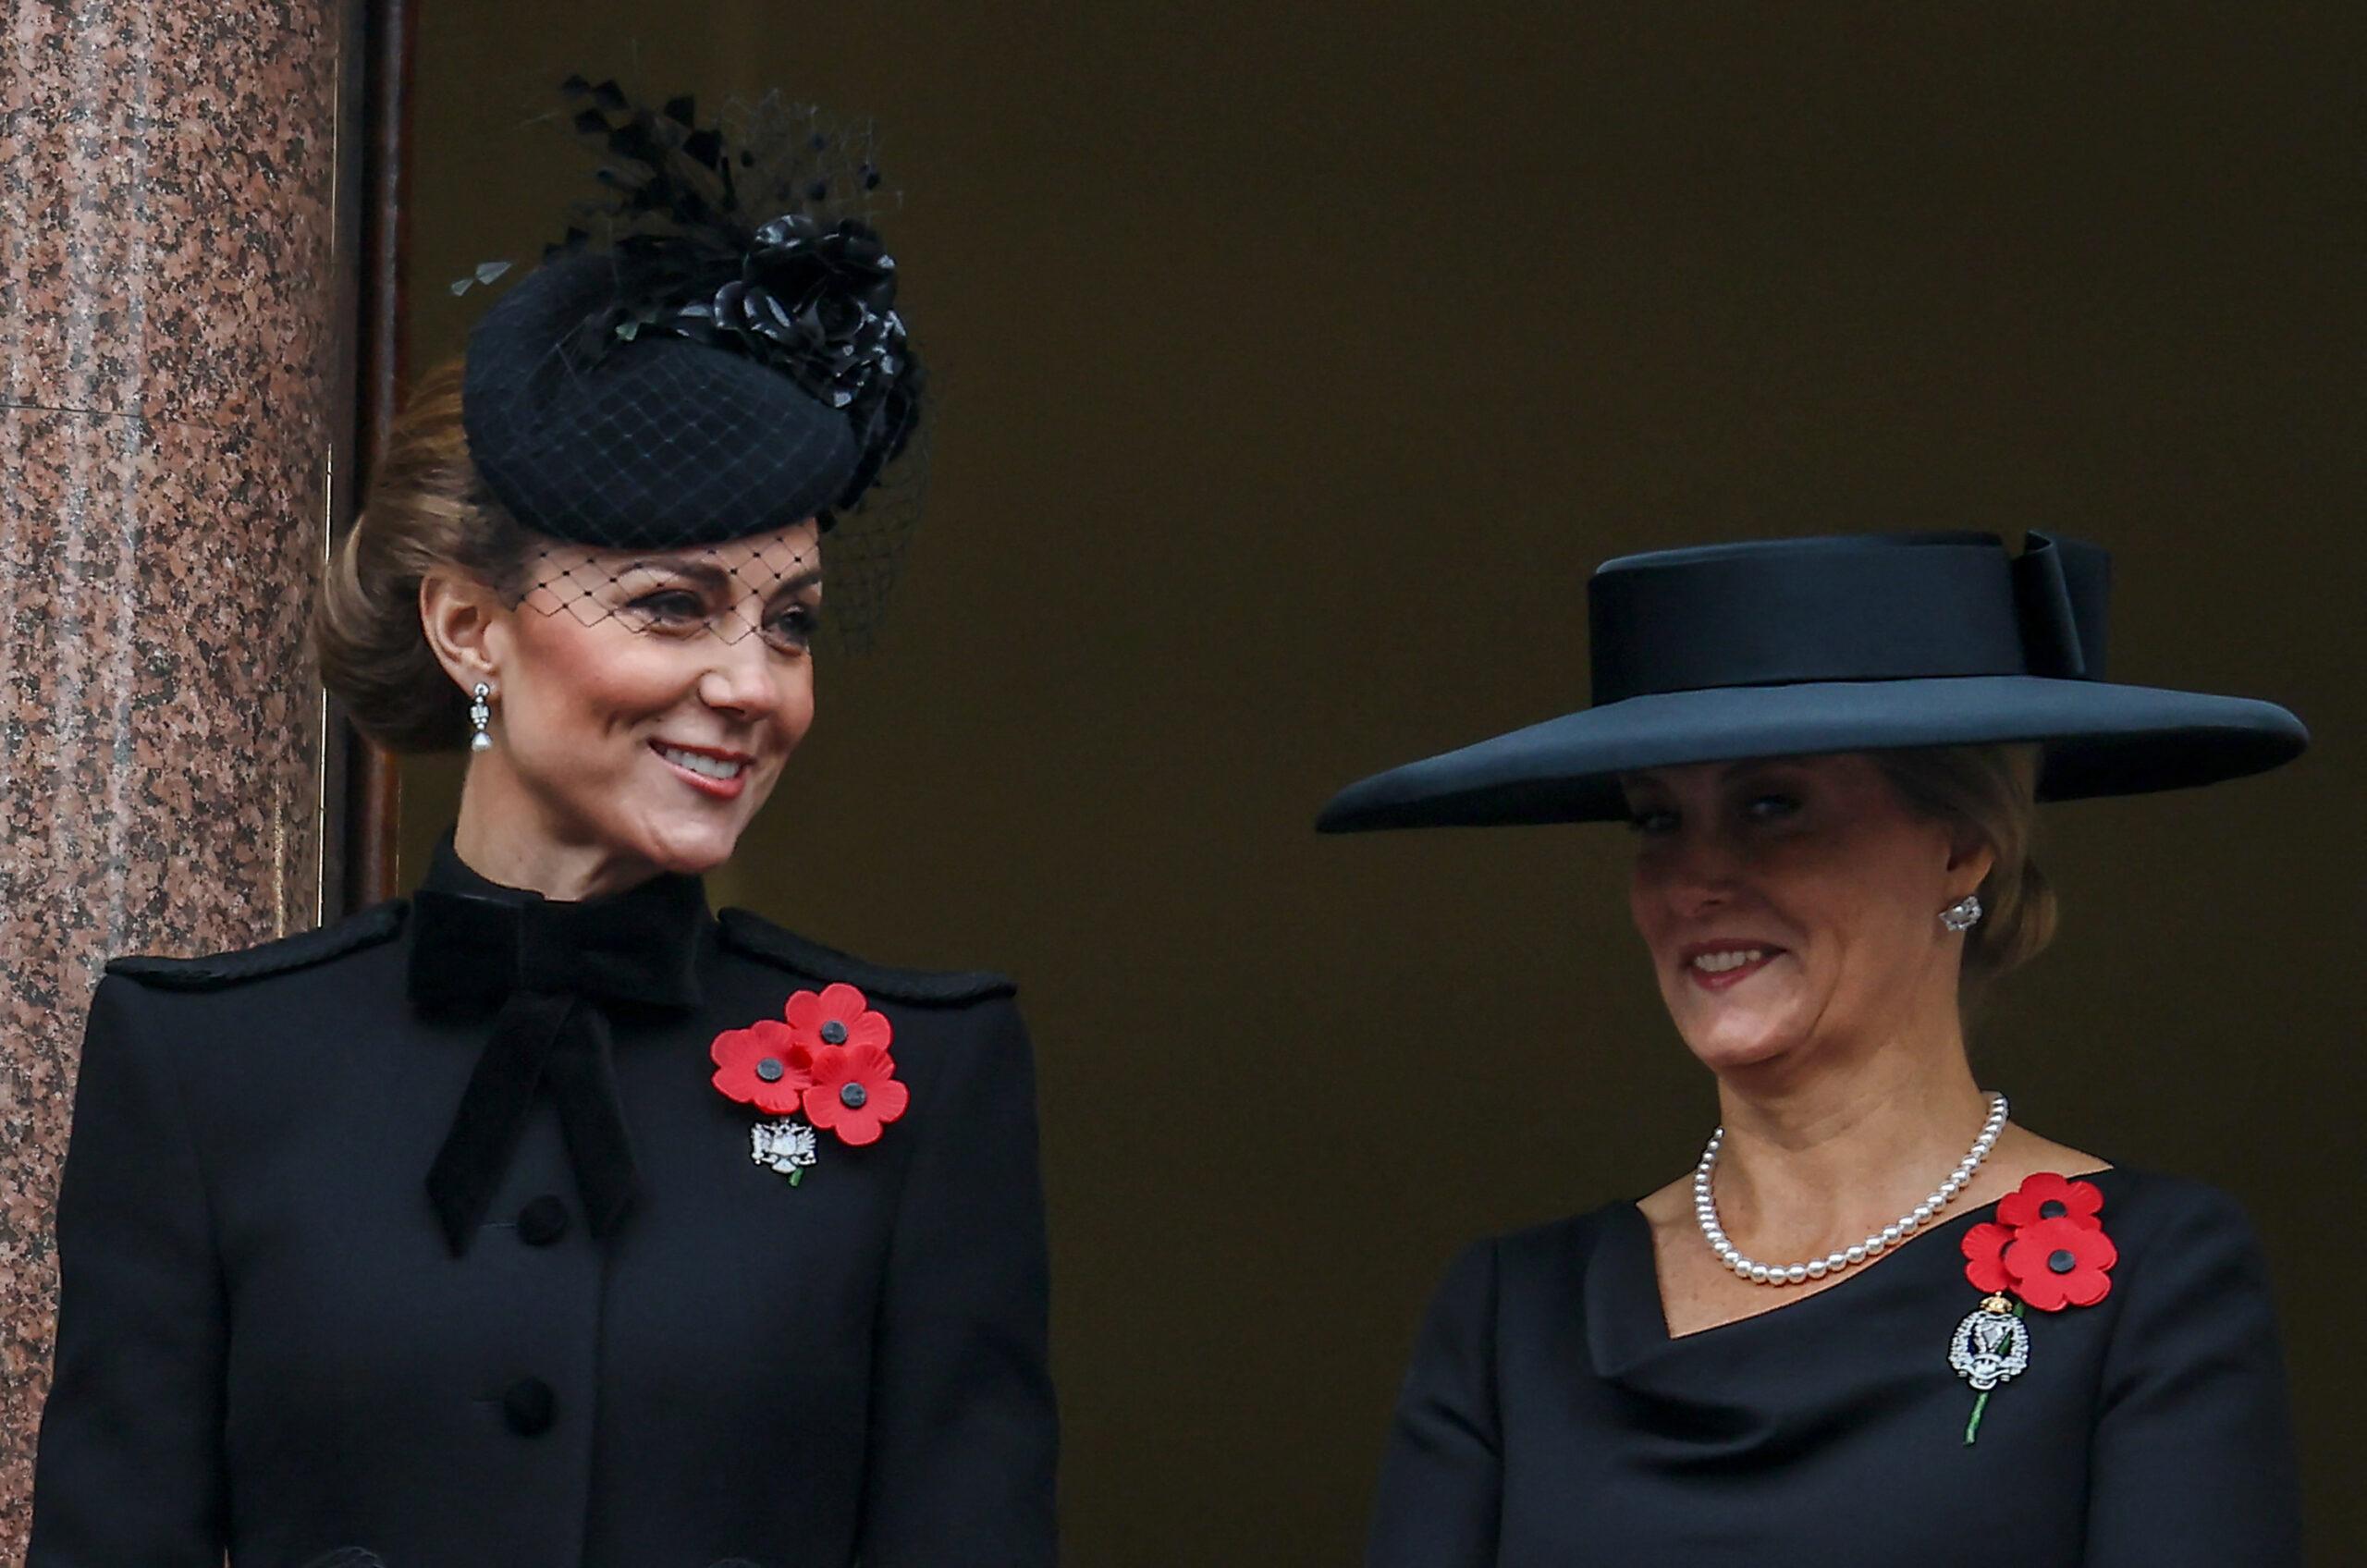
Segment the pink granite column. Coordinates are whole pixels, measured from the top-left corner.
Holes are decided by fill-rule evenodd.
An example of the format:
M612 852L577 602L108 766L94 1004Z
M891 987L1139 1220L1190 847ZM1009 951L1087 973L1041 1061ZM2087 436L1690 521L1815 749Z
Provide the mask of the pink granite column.
M122 950L190 952L248 943L317 923L323 786L322 704L301 643L309 584L325 545L332 442L345 441L336 210L342 6L332 0L45 0L9 6L0 75L0 421L7 460L0 497L0 1562L21 1557L30 1513L31 1461L47 1376L55 1283L48 1221L67 1132L82 1016L103 957Z

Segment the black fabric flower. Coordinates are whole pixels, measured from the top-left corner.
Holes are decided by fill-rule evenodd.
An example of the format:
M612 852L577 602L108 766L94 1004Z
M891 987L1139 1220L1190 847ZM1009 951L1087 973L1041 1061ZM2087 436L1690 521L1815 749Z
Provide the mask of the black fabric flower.
M853 218L828 225L803 212L774 217L757 228L739 260L738 274L704 298L652 321L649 327L712 345L735 349L788 375L814 398L847 413L863 458L849 484L852 496L868 487L880 465L901 452L916 421L924 374L911 349L908 329L895 310L896 265L874 228Z

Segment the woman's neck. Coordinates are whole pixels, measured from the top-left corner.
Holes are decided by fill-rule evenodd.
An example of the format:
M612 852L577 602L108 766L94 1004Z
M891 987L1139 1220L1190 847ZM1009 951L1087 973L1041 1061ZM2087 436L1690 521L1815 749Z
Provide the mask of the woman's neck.
M505 770L472 766L464 785L454 833L454 851L472 872L502 886L533 891L551 900L575 901L620 893L651 878L659 869L636 856L625 855L600 842L559 832Z
M1732 1073L1721 1076L1719 1098L1725 1133L1718 1162L1715 1194L1722 1222L1744 1251L1757 1256L1821 1254L1834 1235L1853 1240L1883 1227L1923 1200L1968 1152L1990 1109L1971 1072L1959 1029L1951 1020L1896 1040L1860 1057L1778 1073Z

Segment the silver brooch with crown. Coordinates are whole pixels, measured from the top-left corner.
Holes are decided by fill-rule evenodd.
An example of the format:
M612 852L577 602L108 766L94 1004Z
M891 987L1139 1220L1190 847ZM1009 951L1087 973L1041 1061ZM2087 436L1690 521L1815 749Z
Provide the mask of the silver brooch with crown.
M1960 1322L1953 1338L1949 1360L1951 1366L1976 1390L1985 1393L2027 1369L2030 1346L2029 1331L2004 1294L1992 1294Z

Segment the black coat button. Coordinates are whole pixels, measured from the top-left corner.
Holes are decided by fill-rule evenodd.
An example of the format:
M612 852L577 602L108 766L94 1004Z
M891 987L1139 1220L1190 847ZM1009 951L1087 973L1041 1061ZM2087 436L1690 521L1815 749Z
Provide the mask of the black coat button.
M563 1201L555 1195L546 1194L532 1199L520 1211L517 1220L517 1230L520 1239L528 1245L541 1247L555 1243L566 1234L570 1224L569 1213Z
M511 1430L521 1436L531 1437L541 1435L550 1427L555 1418L555 1396L550 1385L538 1378L530 1377L520 1379L509 1386L502 1394L503 1418Z

